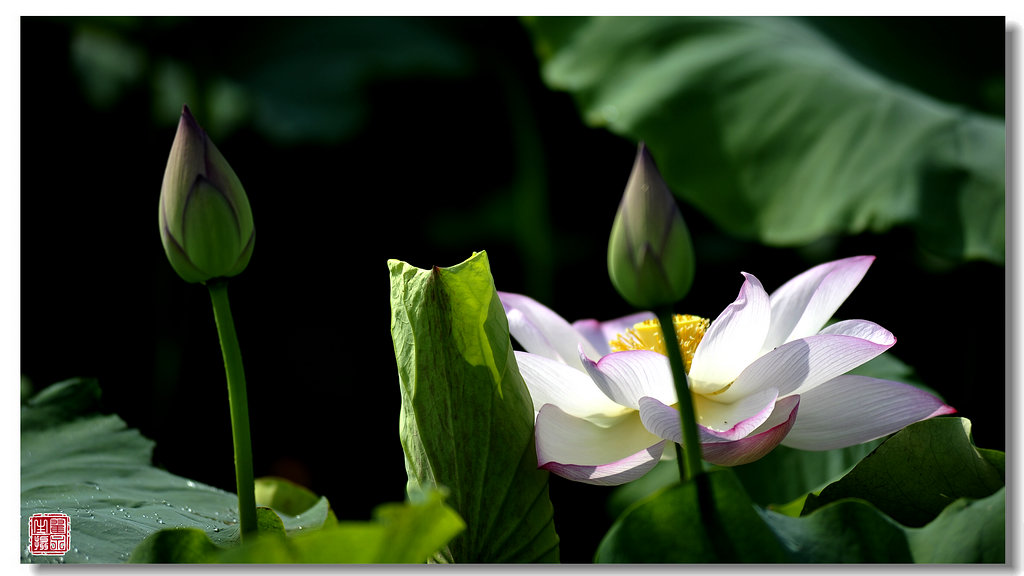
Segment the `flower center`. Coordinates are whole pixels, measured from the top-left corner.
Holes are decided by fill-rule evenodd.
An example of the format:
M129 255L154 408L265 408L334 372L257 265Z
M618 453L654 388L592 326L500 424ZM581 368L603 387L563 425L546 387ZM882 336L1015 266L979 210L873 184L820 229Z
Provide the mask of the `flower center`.
M667 356L666 347L661 327L657 319L650 319L635 325L610 342L611 351L616 352L630 350L650 350ZM690 369L694 353L709 325L709 320L694 315L673 315L673 323L684 362L684 370L688 373Z

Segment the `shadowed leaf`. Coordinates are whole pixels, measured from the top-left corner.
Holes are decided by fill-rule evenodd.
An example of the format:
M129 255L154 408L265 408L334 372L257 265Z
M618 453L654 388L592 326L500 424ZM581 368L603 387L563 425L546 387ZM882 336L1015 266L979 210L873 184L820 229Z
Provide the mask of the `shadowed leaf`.
M762 511L762 516L780 540L786 547L794 562L809 563L906 563L912 561L907 539L902 527L866 502L851 499L831 504L807 516L796 518L770 511Z
M960 499L949 506L933 521L923 528L908 530L908 538L915 562L922 563L1002 563L1006 562L1005 513L1005 487L990 496L978 500Z
M229 550L221 551L208 558L209 562L275 564L287 563L322 564L385 564L424 563L466 526L453 510L444 504L444 495L434 490L416 501L397 504L385 504L375 508L373 521L367 522L340 522L325 526L321 529L292 534L286 538L273 534L261 534L253 541Z
M533 436L534 413L531 399L517 368L509 337L506 316L495 291L485 253L478 253L460 265L442 269L422 270L392 259L389 263L391 275L391 328L402 391L400 430L405 455L410 497L425 489L441 485L449 491L449 503L467 523L466 531L455 539L437 560L451 562L523 562L558 561L558 539L553 526L553 511L548 495L548 472L538 469Z
M602 563L704 563L717 562L770 563L788 561L784 549L757 512L754 506L731 470L723 469L702 474L693 480L671 486L635 504L620 517L601 541L595 560ZM698 484L702 481L707 482L703 489L710 490L715 511L713 515L701 510L698 499Z
M949 105L890 80L854 60L804 20L785 18L685 17L528 18L546 84L572 94L586 123L648 144L671 188L730 233L777 246L806 244L827 235L883 231L900 224L914 227L921 245L938 254L959 260L982 259L1002 264L1005 258L1005 121Z
M803 515L842 498L859 498L867 501L903 525L913 527L923 526L932 520L954 501L960 498L983 498L997 492L1004 484L1001 471L995 467L975 448L970 439L970 421L963 418L940 417L915 423L896 433L856 466L847 476L823 489L818 497L808 497Z

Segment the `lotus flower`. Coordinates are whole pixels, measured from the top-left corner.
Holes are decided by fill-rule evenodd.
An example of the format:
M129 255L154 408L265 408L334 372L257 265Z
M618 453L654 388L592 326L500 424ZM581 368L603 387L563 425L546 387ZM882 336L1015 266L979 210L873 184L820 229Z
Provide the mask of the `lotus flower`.
M892 433L914 422L955 411L933 395L902 383L846 373L889 349L897 341L889 331L867 320L846 320L823 327L865 274L875 257L861 256L821 264L793 278L769 296L755 276L746 273L737 298L712 322L693 316L675 316L674 325L684 357L705 461L730 467L758 460L780 444L804 450L828 450L863 443ZM571 324L541 304L523 295L499 293L508 318L510 333L526 351L515 354L536 409L536 444L539 466L568 479L594 484L618 485L641 477L660 461L668 441L682 442L675 390L660 326L649 312L602 323L590 319Z

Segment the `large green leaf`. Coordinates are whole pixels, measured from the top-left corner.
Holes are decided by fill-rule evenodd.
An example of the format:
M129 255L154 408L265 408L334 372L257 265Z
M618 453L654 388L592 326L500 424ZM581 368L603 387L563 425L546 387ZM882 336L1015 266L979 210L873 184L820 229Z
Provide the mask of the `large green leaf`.
M866 502L850 499L833 503L807 516L795 518L770 511L762 511L763 518L787 549L793 561L804 563L866 563L870 562L907 563L913 561L903 527Z
M21 470L22 562L115 563L126 561L134 548L147 536L164 528L189 527L203 530L215 544L227 545L238 540L237 495L156 469L151 463L153 443L116 416L96 414L99 387L95 381L75 379L56 384L44 390L22 407ZM31 556L28 551L28 519L33 513L63 512L70 517L71 551L62 557Z
M729 232L773 245L801 245L830 234L885 230L897 224L914 226L922 246L948 257L1005 261L1005 121L942 103L885 78L853 60L805 21L785 18L649 18L594 17L527 19L548 86L572 93L586 122L633 139L646 141L671 188Z
M636 563L785 562L788 558L783 547L758 514L754 506L731 470L723 469L702 474L690 481L675 484L639 502L625 512L615 523L602 541L597 552L596 561L604 563ZM711 505L702 510L699 494L702 490L711 495L704 500Z
M156 559L163 562L193 561L209 547L232 546L238 543L237 495L160 470L151 465L153 444L115 415L98 414L100 390L95 380L75 379L52 385L28 400L21 410L21 515L26 529L22 531L22 562L112 563ZM275 511L261 508L262 517L272 518L288 534L317 529L334 518L326 499L277 479L261 479L258 483L266 496L263 506L285 506ZM34 556L29 553L27 523L31 514L61 512L70 516L72 551L61 557ZM174 529L176 534L154 537L143 551L135 548L152 534Z
M975 448L970 439L970 420L946 417L927 420L910 425L891 437L840 480L824 488L818 497L809 497L803 510L806 514L831 502L846 498L859 498L869 502L905 526L918 527L929 523L954 501L960 498L985 498L1004 487L1003 473Z
M144 540L132 554L131 561L157 563L318 563L387 563L423 563L464 528L464 524L455 512L444 505L442 493L434 492L417 502L381 505L375 511L373 521L332 523L320 529L285 536L284 524L270 508L258 508L261 518L277 524L277 530L261 530L254 539L229 549L216 546L201 529L181 528L158 531Z
M424 563L464 529L465 525L456 513L444 503L443 493L433 491L412 502L382 505L375 509L373 521L367 522L341 522L316 530L286 538L262 534L253 542L228 550L215 552L206 561L238 563L306 563L325 564L344 563L377 564Z
M935 519L922 528L909 528L901 525L870 504L858 499L845 499L830 503L805 516L794 518L771 511L759 510L768 525L784 545L794 562L833 563L859 563L876 562L899 563L1005 563L1005 488L1001 488L992 495L982 499L961 498L953 502Z
M182 527L158 531L145 538L132 552L130 561L134 563L171 563L175 564L196 563L208 563L211 557L216 557L223 549L214 544L203 530L195 528Z
M608 498L607 505L609 515L613 518L618 518L630 507L636 503L650 496L679 482L680 475L678 463L674 460L662 460L652 470L640 478L614 488Z
M1005 535L1005 487L995 493L983 499L960 499L949 506L933 521L923 528L907 530L909 545L916 563L1005 563L1006 540Z
M449 503L467 523L466 531L453 540L438 560L453 562L515 562L558 561L558 539L553 526L553 510L548 495L548 472L538 469L533 436L534 413L531 399L517 368L508 333L507 319L494 287L485 253L478 253L461 264L448 268L418 269L400 261L389 261L391 280L391 328L402 391L400 430L409 480L409 495L440 485L450 490Z
M821 489L840 478L879 445L881 440L845 448L818 452L806 451L780 446L761 459L733 469L753 501L760 505L782 505L807 494Z
M131 553L128 562L137 564L150 563L213 563L224 551L232 549L214 544L202 529L190 527L177 527L159 530L146 537ZM278 538L284 537L287 532L281 517L270 508L261 506L256 508L257 516L257 533L260 537L268 535ZM256 538L255 535L248 538Z

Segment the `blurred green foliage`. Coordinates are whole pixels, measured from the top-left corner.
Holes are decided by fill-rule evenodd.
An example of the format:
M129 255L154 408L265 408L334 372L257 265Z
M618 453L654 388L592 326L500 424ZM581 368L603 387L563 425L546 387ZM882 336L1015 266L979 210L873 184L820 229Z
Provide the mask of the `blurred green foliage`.
M672 189L730 233L776 246L798 246L838 233L884 232L895 225L910 225L924 249L953 260L983 259L1002 264L1005 257L1005 122L1001 119L947 104L888 79L856 61L809 22L786 18L687 17L607 18L538 18L529 20L548 85L572 93L587 123L648 143Z

